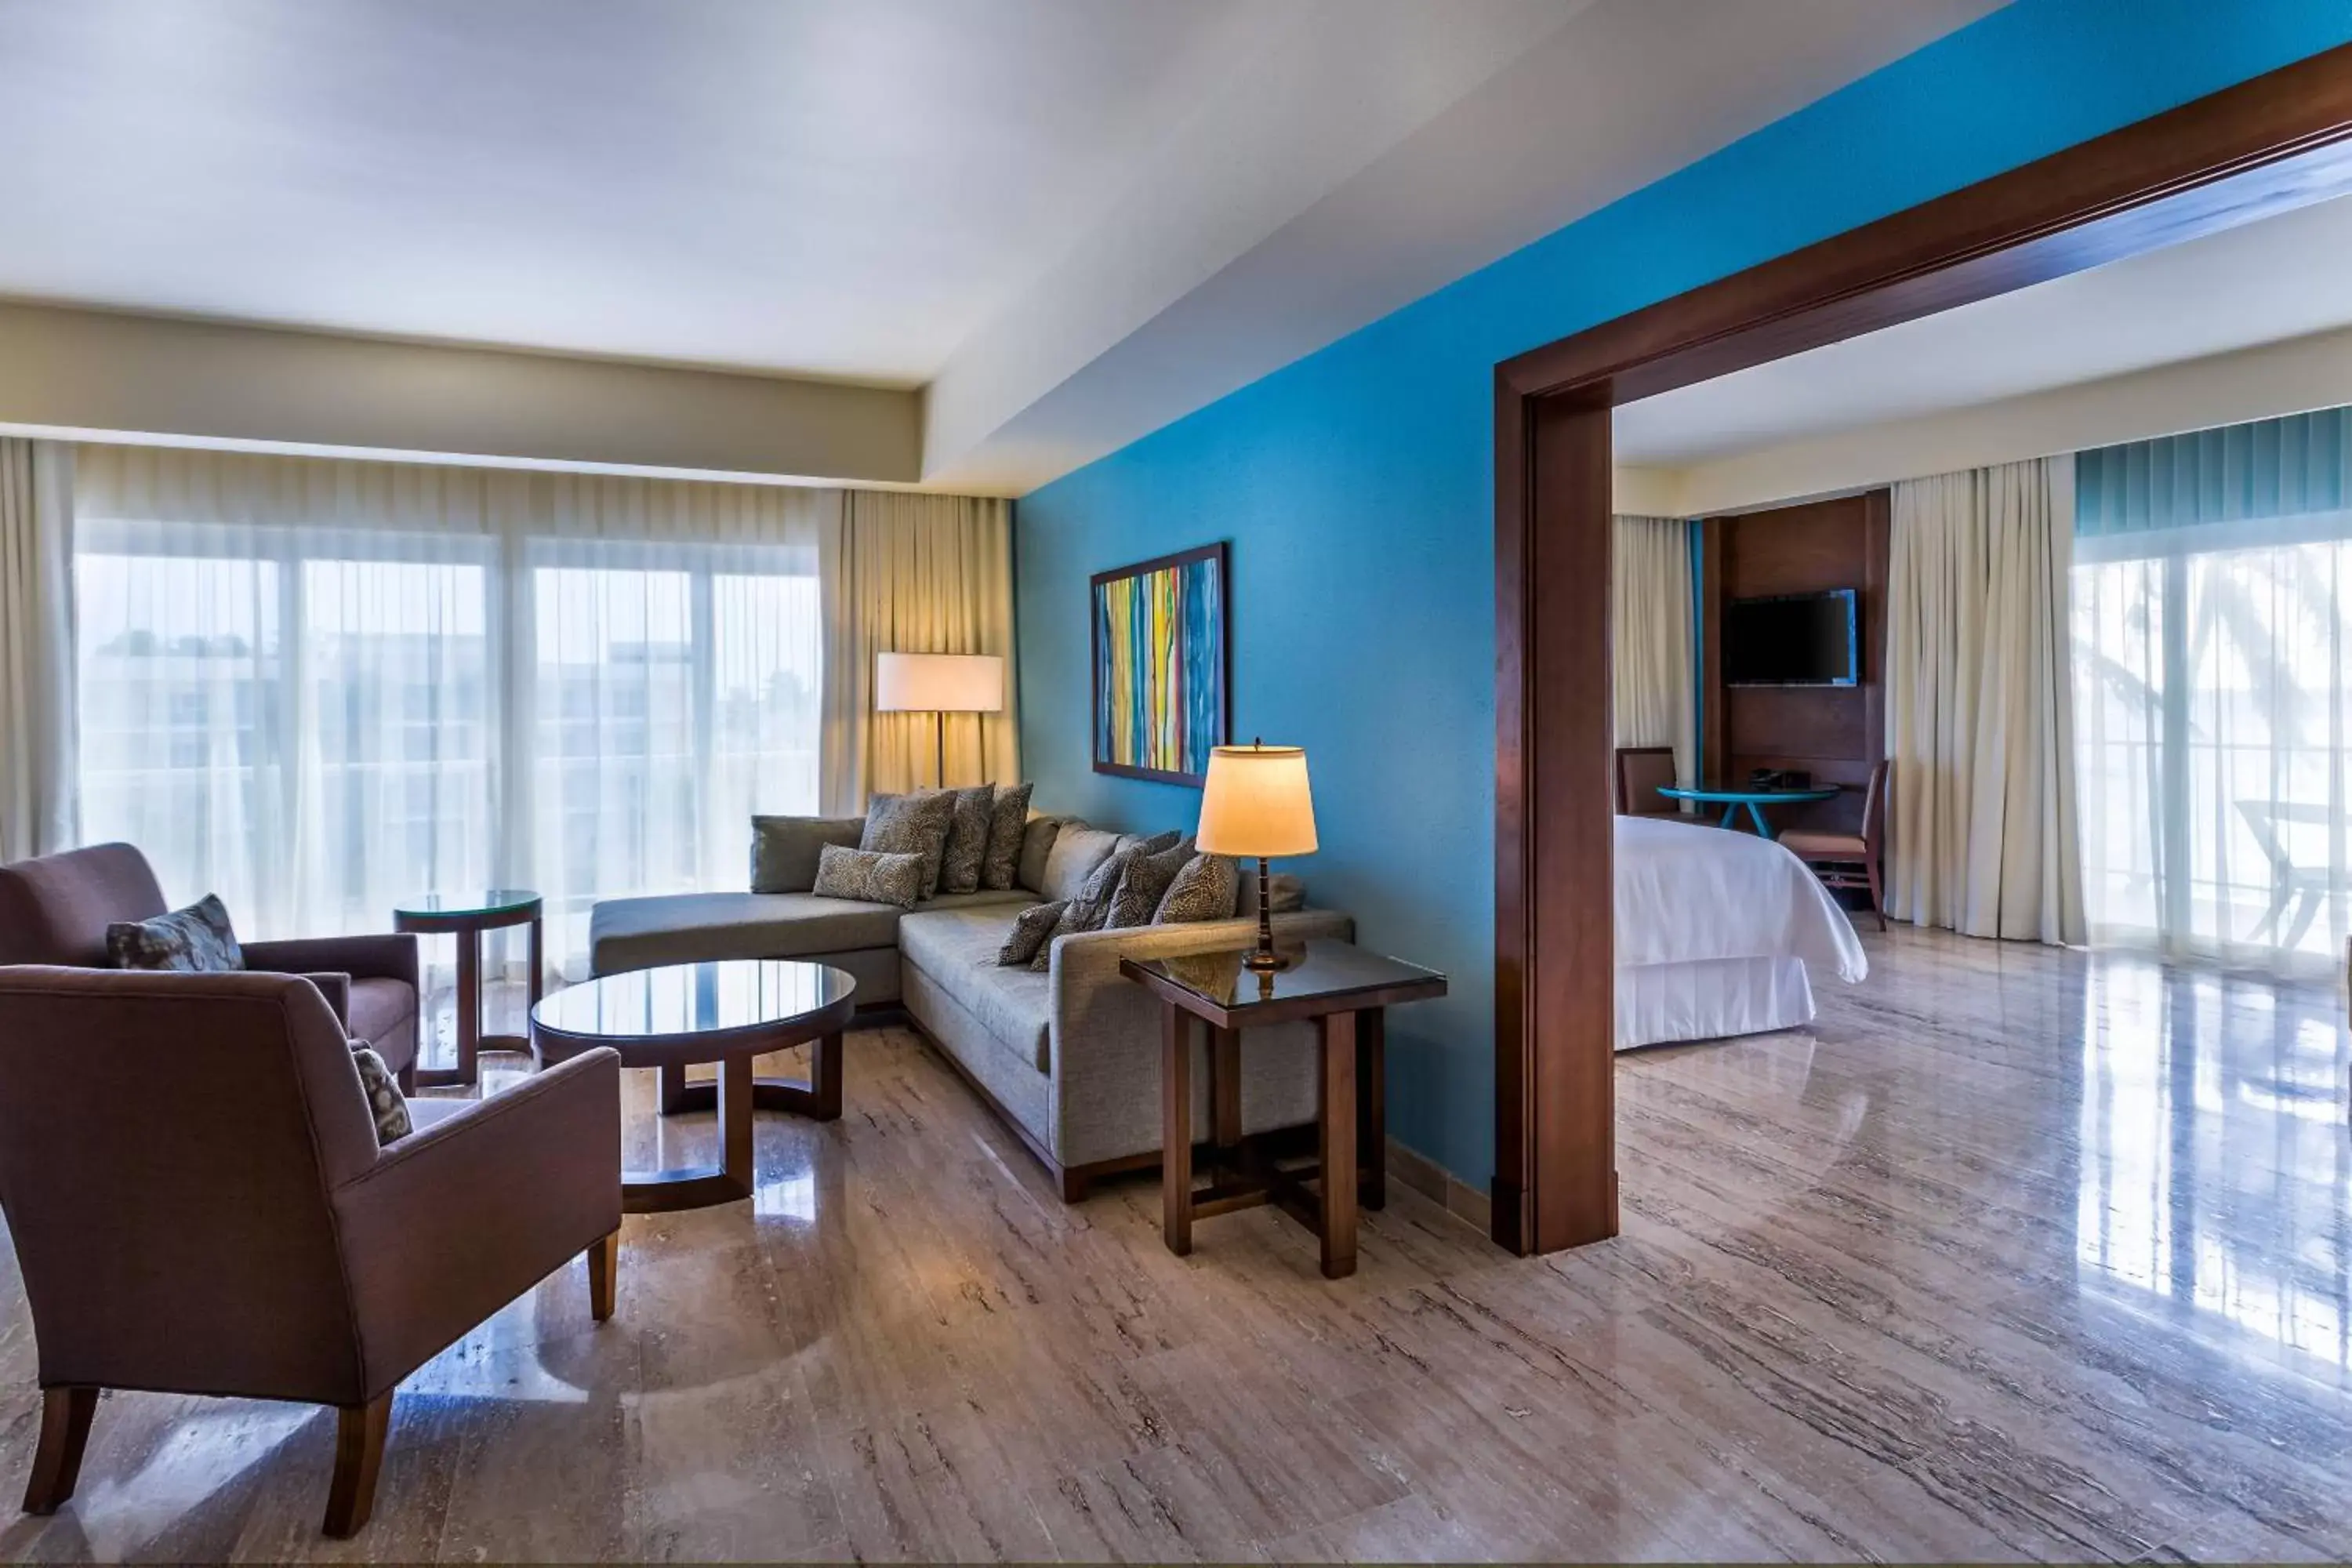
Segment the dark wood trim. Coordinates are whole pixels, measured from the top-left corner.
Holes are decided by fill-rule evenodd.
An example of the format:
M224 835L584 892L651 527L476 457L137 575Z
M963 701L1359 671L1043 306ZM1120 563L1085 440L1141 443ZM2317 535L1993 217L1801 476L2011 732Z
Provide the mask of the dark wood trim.
M1517 1252L1549 1250L1614 1235L1613 984L1608 710L1612 407L2352 191L2352 45L2325 52L1518 356L1496 367L1494 436L1496 547L1496 1065L1497 1118L1493 1236Z
M334 1466L322 1532L333 1539L349 1539L370 1521L394 1394L389 1390L363 1405L339 1408Z
M96 1386L71 1385L43 1388L41 1422L22 1510L31 1515L50 1515L73 1497L100 1393Z
M1094 773L1126 778L1204 788L1206 775L1106 762L1099 756L1100 736L1097 727L1102 709L1101 616L1097 608L1097 592L1108 583L1207 560L1216 562L1220 595L1218 734L1212 744L1224 744L1232 736L1233 679L1233 585L1229 542L1221 542L1098 572L1090 576L1087 612L1089 630L1090 700L1087 720L1089 756Z

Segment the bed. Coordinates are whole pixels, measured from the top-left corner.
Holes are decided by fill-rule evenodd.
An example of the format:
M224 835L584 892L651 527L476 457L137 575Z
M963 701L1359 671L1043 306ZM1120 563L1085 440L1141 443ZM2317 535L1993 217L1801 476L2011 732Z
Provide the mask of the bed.
M1803 863L1777 843L1755 836L1677 820L1619 816L1615 820L1616 946L1616 1048L1734 1036L1802 1026L1815 1016L1811 976L1817 972L1855 984L1867 974L1867 961L1847 915Z

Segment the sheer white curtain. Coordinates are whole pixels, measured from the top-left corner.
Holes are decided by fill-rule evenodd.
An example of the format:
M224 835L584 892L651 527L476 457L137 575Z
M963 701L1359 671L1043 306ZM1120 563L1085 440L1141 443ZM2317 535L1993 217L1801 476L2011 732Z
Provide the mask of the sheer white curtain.
M2074 575L2075 662L2090 913L2096 940L2284 972L2318 973L2338 961L2352 935L2352 510L2347 510L2352 437L2341 410L2084 454L2088 493Z
M0 862L68 847L78 840L74 751L74 647L71 585L73 448L55 442L0 437Z
M1615 743L1620 746L1671 744L1675 749L1677 780L1688 784L1696 776L1690 525L1685 521L1620 515L1614 519L1612 588L1612 690Z
M584 965L587 909L602 896L741 885L751 812L814 810L822 655L817 618L817 532L838 500L828 491L94 446L80 458L77 546L83 837L139 843L175 901L218 891L243 931L257 937L384 929L394 901L423 891L524 884L546 896L551 960L575 974Z
M1918 923L1947 927L1972 935L2078 944L2085 939L2075 790L2068 634L2068 568L2074 514L2073 460L2063 456L1906 481L1893 487L1888 629L1887 750L1892 760L1888 913Z

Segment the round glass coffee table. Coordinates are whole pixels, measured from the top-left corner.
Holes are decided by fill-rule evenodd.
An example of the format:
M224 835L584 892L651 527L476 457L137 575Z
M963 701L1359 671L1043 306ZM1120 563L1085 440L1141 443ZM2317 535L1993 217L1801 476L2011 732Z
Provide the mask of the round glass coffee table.
M601 1046L615 1049L625 1068L659 1070L661 1114L718 1107L722 1163L715 1167L624 1173L623 1206L627 1213L658 1212L725 1204L751 1196L753 1184L752 1114L759 1108L832 1121L841 1114L842 1031L853 1010L856 981L842 970L814 963L761 959L671 965L602 977L562 990L531 1008L531 1050L543 1064ZM753 1078L754 1057L814 1041L811 1076L803 1081ZM716 1084L687 1084L687 1066L716 1062Z

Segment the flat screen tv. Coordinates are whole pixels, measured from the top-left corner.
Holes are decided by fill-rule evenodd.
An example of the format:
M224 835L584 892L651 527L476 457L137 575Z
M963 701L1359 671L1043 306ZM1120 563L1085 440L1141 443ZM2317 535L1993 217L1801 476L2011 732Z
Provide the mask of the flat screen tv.
M1858 683L1858 630L1855 590L1843 589L1812 594L1734 600L1727 605L1724 622L1723 679L1727 686L1853 686Z

